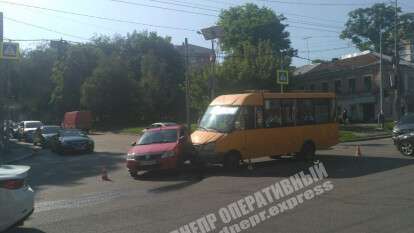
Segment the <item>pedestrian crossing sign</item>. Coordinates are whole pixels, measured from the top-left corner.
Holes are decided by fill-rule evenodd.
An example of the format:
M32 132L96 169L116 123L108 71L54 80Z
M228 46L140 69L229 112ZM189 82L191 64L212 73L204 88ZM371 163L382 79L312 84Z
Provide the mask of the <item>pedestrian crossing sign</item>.
M289 84L289 80L288 71L286 70L278 70L277 73L277 83L283 85L287 85Z
M0 58L3 59L19 59L19 44L17 43L5 42L1 43L0 41Z

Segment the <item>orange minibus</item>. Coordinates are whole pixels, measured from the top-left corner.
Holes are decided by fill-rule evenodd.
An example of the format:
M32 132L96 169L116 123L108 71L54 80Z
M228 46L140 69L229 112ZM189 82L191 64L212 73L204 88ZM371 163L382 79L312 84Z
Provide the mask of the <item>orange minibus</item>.
M270 156L271 157L292 154L305 159L313 157L316 149L326 149L338 143L338 124L335 119L335 93L298 92L278 93L259 91L249 93L225 95L219 96L211 102L199 123L198 128L191 136L196 151L199 158L207 162L216 162L223 163L225 167L232 168L238 167L241 161Z

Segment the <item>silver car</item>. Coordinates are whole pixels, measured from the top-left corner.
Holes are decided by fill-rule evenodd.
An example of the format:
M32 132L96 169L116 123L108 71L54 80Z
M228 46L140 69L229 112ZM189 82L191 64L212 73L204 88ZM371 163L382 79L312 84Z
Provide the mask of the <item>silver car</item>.
M398 136L409 133L414 132L414 114L407 114L409 115L404 115L396 124L393 129L393 139L395 143L398 137Z

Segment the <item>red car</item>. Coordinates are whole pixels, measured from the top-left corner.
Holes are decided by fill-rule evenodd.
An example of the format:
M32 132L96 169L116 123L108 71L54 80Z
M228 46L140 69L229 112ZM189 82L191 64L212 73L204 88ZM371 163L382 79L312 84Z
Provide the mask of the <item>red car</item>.
M146 129L138 140L132 144L133 147L129 149L127 156L127 161L126 165L131 176L135 178L138 174L138 171L159 170L164 169L172 169L179 168L183 165L185 161L192 159L193 154L191 138L186 128L182 125L169 125L167 126L163 126Z

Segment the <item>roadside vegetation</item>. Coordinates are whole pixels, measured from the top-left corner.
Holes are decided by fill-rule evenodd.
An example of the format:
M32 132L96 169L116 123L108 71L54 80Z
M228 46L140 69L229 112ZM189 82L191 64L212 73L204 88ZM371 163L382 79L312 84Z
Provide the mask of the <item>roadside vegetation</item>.
M386 122L384 126L384 129L381 129L378 124L374 123L366 124L355 124L341 125L340 128L340 136L339 138L341 142L345 142L350 141L365 139L377 137L386 137L391 136L392 130L394 126L394 122Z
M281 66L292 72L295 67L291 66L292 58L297 56L297 50L291 47L290 34L287 30L287 19L283 14L279 14L268 8L249 3L221 11L216 24L224 30L220 43L221 56L216 58L214 70L209 62L205 67L186 68L183 54L174 47L171 36L161 37L155 32L141 31L128 33L127 35L97 36L85 43L75 43L62 40L44 44L34 49L23 51L19 62L6 61L0 64L0 81L6 82L6 74L10 76L10 99L15 117L39 119L45 122L59 124L65 112L80 110L89 110L93 112L96 127L114 127L121 128L125 125L145 125L149 122L168 121L184 122L185 118L185 74L189 75L192 123L196 122L210 101L210 78L214 77L216 81L216 95L239 92L247 90L261 90L279 91L280 87L275 80L275 75ZM361 50L378 51L379 24L383 26L384 34L384 50L386 54L391 52L394 8L381 3L368 8L361 8L350 12L348 20L340 37L349 39ZM404 14L398 9L401 14L400 21L401 39L412 38L414 14ZM0 95L0 113L5 99L5 95ZM125 130L136 132L139 128ZM194 59L190 53L188 59Z

